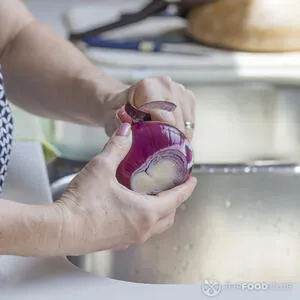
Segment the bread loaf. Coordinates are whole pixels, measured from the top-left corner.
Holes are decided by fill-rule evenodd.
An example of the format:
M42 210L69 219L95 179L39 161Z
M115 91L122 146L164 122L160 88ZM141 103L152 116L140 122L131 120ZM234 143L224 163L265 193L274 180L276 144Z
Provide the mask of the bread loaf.
M300 50L300 0L221 0L213 3L198 6L192 9L188 16L188 34L197 41L213 46L236 50L256 52L273 52L296 51Z

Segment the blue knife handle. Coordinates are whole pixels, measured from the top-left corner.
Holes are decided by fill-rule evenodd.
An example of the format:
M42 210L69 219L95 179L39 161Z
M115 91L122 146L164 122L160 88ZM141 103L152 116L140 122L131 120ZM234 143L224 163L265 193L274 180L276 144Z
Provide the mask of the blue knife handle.
M113 49L130 50L146 52L161 52L162 50L162 43L160 43L149 41L126 41L114 40L104 39L97 37L86 36L83 40L87 45L94 47L109 48Z

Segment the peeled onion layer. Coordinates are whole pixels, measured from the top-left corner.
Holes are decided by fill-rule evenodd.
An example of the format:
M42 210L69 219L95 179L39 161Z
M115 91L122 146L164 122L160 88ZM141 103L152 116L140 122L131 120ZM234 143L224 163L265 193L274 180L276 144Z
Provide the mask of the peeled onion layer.
M132 126L132 133L133 137L132 146L127 155L118 167L116 175L118 181L131 190L144 194L155 194L172 188L186 181L191 172L193 163L192 149L191 145L182 132L170 125L155 121L149 121L145 122L138 122Z
M175 110L176 109L176 105L174 103L166 101L152 101L154 102L149 102L143 105L139 108L134 107L134 106L129 103L128 102L125 106L125 110L128 115L132 118L133 122L150 121L151 121L151 117L150 113L143 111L143 109L149 110L150 109L161 109L165 111L171 112Z

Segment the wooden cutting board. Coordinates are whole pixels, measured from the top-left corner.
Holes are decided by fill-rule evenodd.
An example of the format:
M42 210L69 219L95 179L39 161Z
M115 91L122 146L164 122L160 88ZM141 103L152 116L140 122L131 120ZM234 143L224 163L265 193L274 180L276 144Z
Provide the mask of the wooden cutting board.
M221 0L206 5L202 5L192 9L188 17L188 32L195 40L209 45L236 50L259 52L273 52L296 51L300 50L300 0Z

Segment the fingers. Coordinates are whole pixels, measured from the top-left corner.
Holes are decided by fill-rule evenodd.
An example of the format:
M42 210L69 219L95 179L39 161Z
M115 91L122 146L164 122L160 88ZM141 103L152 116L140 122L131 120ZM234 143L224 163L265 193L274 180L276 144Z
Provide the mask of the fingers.
M113 110L107 118L107 121L105 127L105 131L106 133L109 137L113 135L116 130L120 127L122 123L127 123L132 124L132 120L130 116L125 112L125 109L123 105L121 108L117 110Z
M154 121L160 121L169 124L173 126L176 126L176 120L174 115L172 112L168 112L160 109L150 109L146 111L151 114L151 119Z
M175 103L177 107L174 112L169 112L159 109L146 110L150 113L153 120L164 122L177 127L180 130L185 133L185 134L190 141L193 137L194 129L185 126L185 122L195 123L195 105L196 103L194 94L182 85L172 81L170 77L161 77L157 78L150 78L142 80L132 87L129 94L129 102L135 106L139 107L149 102L165 100Z
M131 125L127 123L122 123L118 130L115 133L109 140L105 146L102 152L96 159L102 160L103 159L109 163L109 167L111 171L114 175L117 168L120 163L125 157L131 148L132 142Z
M190 177L185 183L168 191L162 192L156 196L143 196L132 193L130 200L132 207L139 208L138 216L135 227L136 229L136 234L133 241L135 243L143 243L153 236L162 233L173 225L175 217L176 209L186 200L190 197L197 183L196 178ZM133 223L134 218L135 219L133 215L130 219Z
M123 105L117 112L117 118L123 123L127 123L132 124L132 120L130 116L126 113L125 108Z
M158 101L163 101L161 100L169 101L173 102L173 98L171 87L172 87L171 82L165 81L159 78L149 78L141 81L136 84L131 90L129 94L129 101L133 106L139 107L149 102ZM175 125L176 124L174 116L172 112L167 112L163 110L159 109L150 109L146 111L151 114L152 120L157 121L161 121L167 123L171 125Z
M172 211L177 208L185 201L190 197L195 188L197 183L197 179L192 176L184 183L174 188L160 193L156 196L154 196L150 201L153 208L158 214L161 218L167 215Z
M120 103L121 107L120 109L113 109L106 122L105 129L107 135L112 136L115 131L120 125L122 123L132 123L130 116L125 111L123 102L125 98L132 104L137 107L139 107L147 103L154 101L160 101L162 100L174 102L177 106L174 112L167 112L161 109L150 109L146 111L151 114L152 120L164 122L169 124L175 126L185 134L190 141L192 139L195 129L184 125L186 121L194 125L195 123L195 107L196 103L194 94L182 85L174 82L168 77L160 77L158 78L150 78L142 80L125 91L126 96L120 96L122 93L117 94L122 101L113 100L115 102Z

